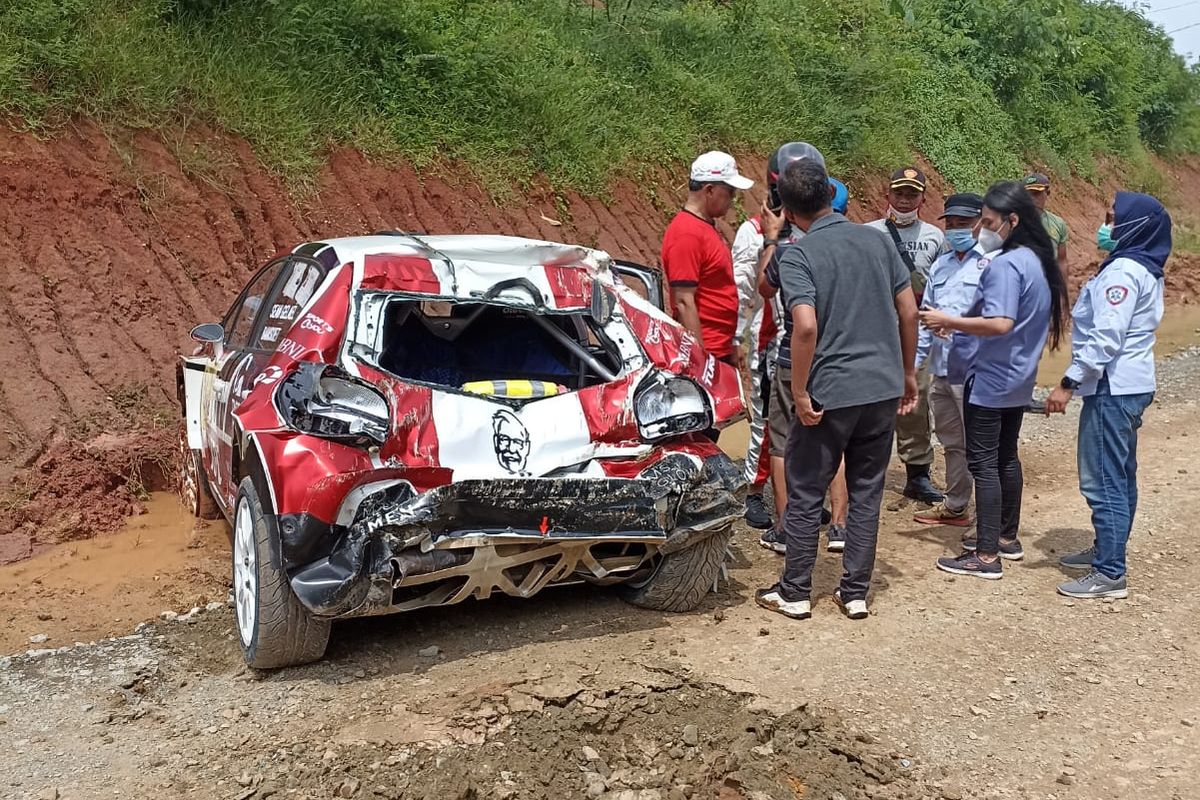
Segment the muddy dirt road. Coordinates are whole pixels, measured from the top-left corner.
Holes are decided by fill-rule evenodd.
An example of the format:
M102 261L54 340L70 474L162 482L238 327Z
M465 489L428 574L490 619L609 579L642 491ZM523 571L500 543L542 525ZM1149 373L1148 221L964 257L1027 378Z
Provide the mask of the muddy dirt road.
M67 575L84 576L87 562L54 550L22 565L42 576L37 603L11 590L0 598L8 649L54 648L103 629L131 634L65 651L0 658L0 797L177 797L630 798L1122 798L1186 800L1200 796L1200 696L1200 583L1192 531L1200 509L1196 483L1200 431L1200 349L1169 360L1142 438L1142 503L1131 546L1130 600L1089 604L1055 596L1058 553L1087 544L1088 513L1075 488L1073 428L1078 406L1064 419L1028 419L1025 432L1027 558L994 584L934 572L933 559L950 551L958 530L918 527L897 494L889 491L870 619L851 623L831 603L838 562L821 555L814 619L796 624L761 611L752 603L752 590L773 580L779 561L742 530L728 581L696 614L666 615L634 609L604 591L569 590L526 601L504 600L338 625L325 662L261 676L241 668L228 608L222 607L133 630L138 610L115 614L117 591L93 604L86 593L71 595ZM184 528L199 546L121 551L129 566L124 590L135 609L188 606L219 591L221 532Z

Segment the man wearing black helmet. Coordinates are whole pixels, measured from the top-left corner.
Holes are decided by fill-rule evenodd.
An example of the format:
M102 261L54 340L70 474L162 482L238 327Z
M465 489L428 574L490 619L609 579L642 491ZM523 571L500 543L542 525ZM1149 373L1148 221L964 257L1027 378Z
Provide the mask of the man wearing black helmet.
M777 339L776 368L772 378L766 437L769 450L777 519L782 520L787 498L786 473L784 461L784 452L790 428L795 418L795 411L790 388L790 356L791 322L779 295L780 285L776 255L781 247L799 240L804 233L786 221L776 186L780 173L792 162L809 159L824 167L824 157L815 147L805 142L791 142L781 146L771 156L768 163L768 197L759 215L763 238L758 267L758 288L763 297L772 305L776 318L784 321ZM786 548L781 528L775 527L765 532L760 539L762 546L782 553ZM844 541L832 531L829 549L839 552Z
M790 319L790 391L795 412L786 448L788 502L783 524L786 537L785 563L779 583L755 593L758 605L797 620L811 615L812 574L816 559L821 506L844 456L849 495L849 512L843 556L843 576L834 598L852 620L868 616L867 597L873 572L881 502L897 412L908 412L917 401L916 367L917 312L907 268L888 238L848 220L831 209L832 190L824 167L814 159L798 159L785 166L778 183L788 219L807 233L801 241L785 248L771 267L777 271Z

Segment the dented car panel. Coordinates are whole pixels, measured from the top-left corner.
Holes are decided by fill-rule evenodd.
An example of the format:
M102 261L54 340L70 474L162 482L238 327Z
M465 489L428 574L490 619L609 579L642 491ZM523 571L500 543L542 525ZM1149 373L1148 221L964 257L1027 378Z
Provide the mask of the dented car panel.
M278 530L279 557L296 595L313 614L329 617L364 615L485 598L497 591L526 598L551 585L581 581L609 584L646 571L656 558L730 525L737 514L738 471L701 429L725 426L745 414L737 370L713 358L675 321L614 278L607 254L585 248L497 236L373 236L306 244L263 269L225 319L227 337L202 356L185 359L183 387L189 446L201 451L207 481L228 517L248 459L257 459ZM476 381L535 381L544 397L487 396L467 389ZM635 400L654 382L669 387L641 413ZM690 398L690 415L671 416L673 398ZM646 413L666 415L649 426Z

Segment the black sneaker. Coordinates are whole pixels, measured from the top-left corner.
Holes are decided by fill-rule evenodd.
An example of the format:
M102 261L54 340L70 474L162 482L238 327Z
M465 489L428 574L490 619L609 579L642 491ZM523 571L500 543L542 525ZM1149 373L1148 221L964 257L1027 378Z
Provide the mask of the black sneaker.
M927 471L923 472L910 474L903 492L903 496L933 505L944 501L944 495L934 487Z
M950 573L975 577L991 580L1000 580L1003 576L1003 569L999 559L990 563L984 561L974 553L966 552L959 556L939 558L936 563L937 569Z
M772 527L764 532L760 537L759 542L761 546L777 553L786 554L786 541L782 531L777 527Z
M827 530L827 535L828 539L827 546L827 551L832 552L842 552L845 548L845 529L843 525L831 524Z
M1019 561L1023 559L1024 555L1023 548L1018 538L1007 542L1002 539L999 542L999 556L1004 559L1014 561ZM977 548L977 538L973 536L962 540L962 546L965 552L976 552Z
M762 530L770 529L772 523L771 518L761 493L752 493L747 495L745 503L745 520L750 527Z

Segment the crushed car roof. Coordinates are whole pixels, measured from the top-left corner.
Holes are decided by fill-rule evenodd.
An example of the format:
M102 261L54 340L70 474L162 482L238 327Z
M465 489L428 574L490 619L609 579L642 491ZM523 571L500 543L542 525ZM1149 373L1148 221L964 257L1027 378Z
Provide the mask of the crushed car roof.
M449 235L392 234L330 239L298 246L294 252L312 257L328 265L353 264L356 284L361 289L410 292L467 300L478 300L500 283L523 279L540 291L547 307L562 309L585 307L590 301L590 276L607 273L611 260L607 253L579 246L517 237L494 235Z

